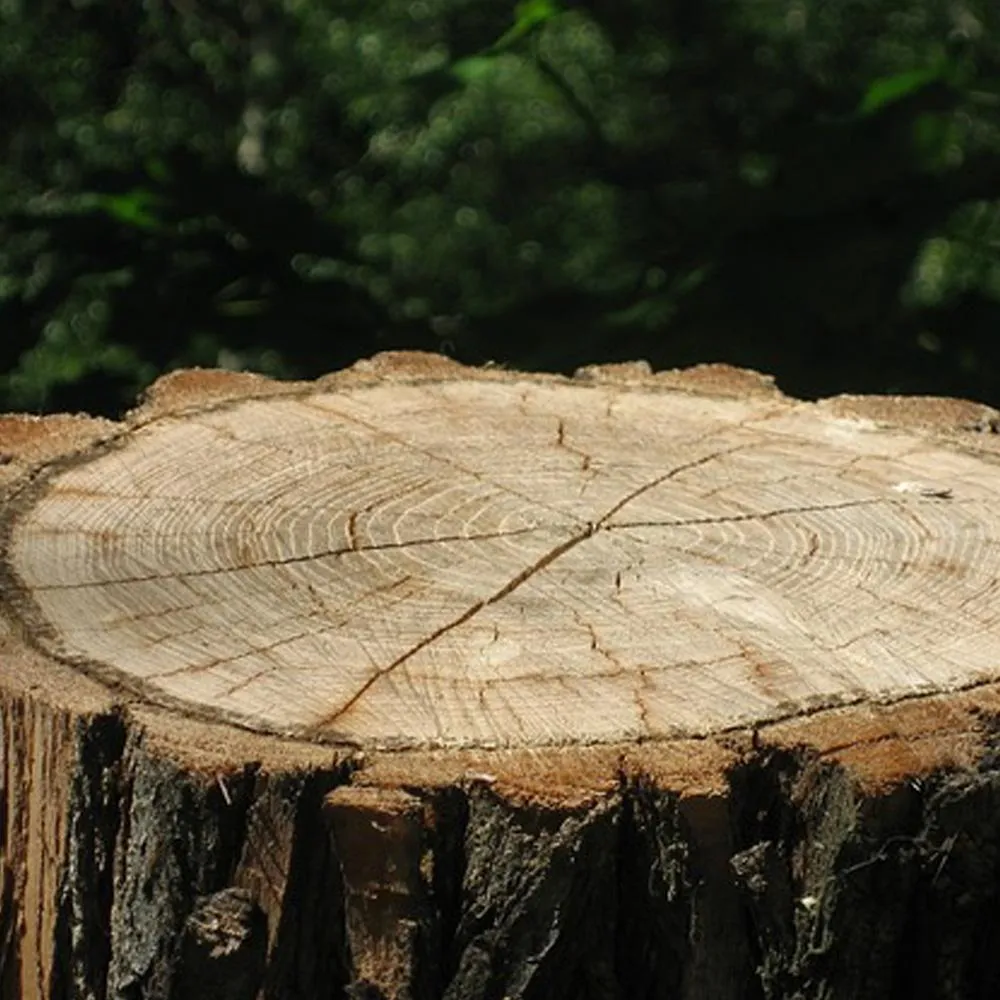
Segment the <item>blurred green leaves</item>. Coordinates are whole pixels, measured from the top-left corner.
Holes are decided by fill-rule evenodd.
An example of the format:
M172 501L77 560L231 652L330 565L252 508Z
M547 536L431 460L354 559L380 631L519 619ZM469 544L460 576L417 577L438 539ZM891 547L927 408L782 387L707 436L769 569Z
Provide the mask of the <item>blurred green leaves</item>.
M425 94L436 100L459 87L471 85L485 81L493 71L495 58L529 37L541 27L564 12L562 7L554 0L523 0L514 6L514 24L504 32L489 46L474 53L455 59L444 66L417 74L410 78L412 82L422 88Z
M94 194L85 200L105 213L113 219L126 225L154 232L163 226L159 213L164 204L162 197L147 189L134 189L126 193L118 195L110 195Z
M930 85L948 80L953 75L949 61L943 56L936 64L926 68L912 70L877 79L868 88L858 107L858 115L869 116L878 112L891 103L913 96Z
M514 24L492 45L492 51L501 51L510 47L525 38L540 27L553 19L563 12L562 6L553 0L523 0L514 7Z
M1000 397L1000 355L989 336L998 303L995 230L1000 149L1000 10L979 0L850 0L728 0L721 4L664 4L658 0L497 3L493 0L344 0L333 9L319 0L222 0L208 7L150 0L142 5L39 5L0 9L0 82L9 98L0 109L0 327L0 396L26 406L24 371L34 371L30 406L83 405L89 379L107 410L120 406L149 373L177 364L251 365L286 374L312 374L388 346L441 347L465 359L567 369L592 360L645 357L660 366L722 358L772 370L794 391L816 393L852 388L934 389Z

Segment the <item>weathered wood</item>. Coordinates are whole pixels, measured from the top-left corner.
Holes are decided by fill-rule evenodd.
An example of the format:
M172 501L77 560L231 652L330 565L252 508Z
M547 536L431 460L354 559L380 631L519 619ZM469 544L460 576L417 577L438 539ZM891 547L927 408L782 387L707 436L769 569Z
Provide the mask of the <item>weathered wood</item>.
M0 419L0 585L0 998L11 998L549 998L994 996L1000 987L1000 809L994 737L1000 702L999 416L987 407L953 400L843 397L814 404L787 399L765 377L716 365L653 375L641 364L588 369L571 379L464 368L432 355L384 355L312 384L292 384L221 372L180 372L161 381L122 425L80 417Z

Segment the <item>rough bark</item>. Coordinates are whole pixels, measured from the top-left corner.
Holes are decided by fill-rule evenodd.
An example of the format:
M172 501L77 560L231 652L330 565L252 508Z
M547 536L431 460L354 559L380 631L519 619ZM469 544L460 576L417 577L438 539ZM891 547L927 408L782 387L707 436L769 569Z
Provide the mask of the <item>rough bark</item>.
M1000 993L1000 650L997 414L962 401L843 397L809 405L785 398L760 376L715 366L653 376L640 365L588 370L573 380L462 368L431 356L384 356L312 385L220 373L177 373L121 425L79 417L0 419L2 525L0 637L0 1000L248 1000L537 998L575 1000L994 997Z

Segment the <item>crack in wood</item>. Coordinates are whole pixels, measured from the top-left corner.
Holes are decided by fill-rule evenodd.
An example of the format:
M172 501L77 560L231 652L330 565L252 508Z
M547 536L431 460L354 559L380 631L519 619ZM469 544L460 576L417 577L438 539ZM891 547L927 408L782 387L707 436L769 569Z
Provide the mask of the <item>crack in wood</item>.
M113 499L96 506L89 523L137 525L138 530L121 535L81 531L79 540L42 539L33 556L30 520L19 540L27 577L79 579L82 573L127 568L133 558L140 572L159 570L148 575L70 584L40 583L38 591L95 588L95 594L64 601L52 597L42 606L66 610L67 635L95 631L74 624L108 626L103 609L114 619L120 606L133 607L135 621L156 616L138 612L174 596L167 587L147 586L134 595L127 590L127 584L173 580L188 613L168 616L184 609L164 608L163 628L175 627L173 634L157 639L157 623L127 630L128 616L115 619L127 643L150 632L150 646L175 641L178 647L167 654L160 647L145 667L174 667L181 656L211 655L220 646L231 648L208 664L172 669L133 681L145 696L145 682L237 664L245 676L222 668L209 686L230 684L220 699L230 698L280 667L268 665L268 657L287 661L290 679L297 668L330 671L331 682L307 707L296 731L325 740L339 737L335 731L315 732L318 727L334 724L354 708L373 684L439 641L440 647L397 675L397 683L375 691L376 700L385 695L425 703L429 738L448 720L448 698L461 698L460 684L436 673L440 655L468 657L463 638L479 638L478 625L446 643L441 639L481 613L497 644L502 628L505 647L495 651L497 664L488 665L495 678L479 685L480 693L503 685L510 673L501 666L515 656L518 682L526 676L522 667L539 668L538 679L568 686L581 679L564 665L564 656L575 652L554 632L554 658L524 644L520 628L564 628L564 612L574 613L581 594L596 581L592 596L607 605L632 612L645 628L659 629L661 607L667 607L692 629L706 614L713 624L702 626L719 638L748 627L765 631L774 623L781 637L796 629L795 651L807 650L806 639L824 649L841 650L863 641L863 636L839 643L847 630L837 616L851 601L850 592L837 589L835 581L853 589L854 577L839 570L848 559L869 586L859 585L856 592L880 603L874 619L907 607L912 615L917 609L907 603L908 565L905 559L895 563L902 580L899 597L883 595L873 581L888 573L868 570L879 549L900 543L908 551L922 547L914 532L941 538L936 511L918 508L921 496L888 497L878 480L885 472L908 481L910 466L902 459L919 449L872 454L863 441L858 447L866 453L851 459L856 433L850 426L843 427L845 445L835 436L831 449L846 461L848 469L810 460L804 443L814 441L815 410L809 405L776 404L770 411L739 419L746 410L716 411L706 402L677 422L638 422L646 436L632 439L628 424L636 413L661 412L626 406L617 392L607 399L607 412L617 423L604 427L597 412L593 448L587 448L589 429L573 406L555 411L542 390L522 384L521 404L492 396L484 400L489 413L475 412L468 426L452 422L451 406L467 405L472 397L430 387L430 399L405 399L380 411L385 400L355 395L352 386L342 396L328 392L317 398L294 397L280 408L286 423L280 427L266 422L267 412L255 406L241 410L244 400L224 404L228 412L215 425L184 416L205 429L192 440L174 427L166 429L166 456L147 454L149 439L134 440L136 450L125 454L120 475L109 475L130 493L143 486L150 505L134 504L117 515ZM664 659L645 653L646 633L634 634L624 625L604 630L600 614L589 606L577 622L590 629L590 653L583 649L587 636L573 635L586 665L584 680L602 675L598 654L622 672L635 668L640 685L654 685L660 693L672 682L659 671L684 666L676 661L677 650L668 643ZM794 669L772 659L767 641L752 656L744 644L741 659L765 690L774 671L774 704L763 708L771 715L809 714L812 702L798 698L799 678ZM748 698L744 673L732 668L737 659L719 654L706 662L727 666L719 675L682 680L676 701L683 706L700 697L735 704ZM950 604L961 598L974 614L968 591L977 584L985 602L992 585L981 584L983 545L990 541L969 533L962 512L963 554L972 554L980 566L969 563L969 586L940 582L946 567L936 567L923 551L912 568L933 578ZM423 592L395 581L389 586L402 588L389 599L370 600L373 590L356 600L347 596L371 580L413 565L416 579L436 587L426 600ZM327 489L330 497L353 496L353 503L328 504L335 517L321 523L326 507L315 502L323 487L297 506L286 503L296 490L307 491L312 471L336 476L336 490ZM260 496L233 501L233 493L244 494L237 463L228 464L225 442L238 442L261 463L251 491ZM403 528L420 533L448 527L448 518L470 527L485 522L503 526L534 521L529 527L399 541ZM810 567L807 592L792 592L785 587L792 567L807 563L820 553L825 531L842 552L824 553L822 564ZM631 553L636 546L655 555L646 580L630 571L624 581L621 553ZM533 709L501 687L502 711L528 732L527 717ZM212 518L210 534L143 532L142 527L157 518L169 529ZM711 483L729 479L728 492L716 509L738 511L722 515L685 517L705 511ZM492 437L494 418L511 417L511 449L501 455ZM196 491L205 485L225 491L228 497L203 506L199 498L168 495L186 487ZM585 479L568 455L556 455L555 447L575 453L574 443L594 454L593 465ZM608 532L603 540L538 581L537 576L599 532ZM341 649L338 641L323 640L339 628L351 643L343 665L358 673L344 673L329 650ZM811 632L812 620L797 613L802 607L828 613L829 634ZM353 554L401 551L422 548L423 552L343 563L332 561ZM273 652L292 643L320 639L314 658L307 649L305 657ZM712 525L754 524L781 518L798 518L791 525L778 523L771 528L707 530ZM191 601L183 590L185 578L209 577L209 584L187 587L191 593L203 588L209 601ZM805 413L806 432L796 435L794 423L763 427L775 417L785 419L799 412ZM385 622L393 643L372 642L370 650L360 641ZM482 611L509 596L531 579L537 580L524 595L487 615ZM914 477L934 467L934 455L925 451L912 462ZM658 493L656 488L710 463L719 465ZM77 543L78 559L66 570L56 570L58 557ZM910 644L905 632L887 645L886 653L906 655ZM957 476L969 495L982 505L980 482L970 474L968 482ZM183 464L176 481L160 470L171 454ZM787 503L793 499L818 500L832 484L840 501L823 503ZM268 723L270 685L267 681L258 706L260 720ZM218 643L208 626L217 622L233 631L231 639ZM112 469L105 466L68 481L97 482ZM204 565L228 558L238 560L230 566L184 570L184 562ZM324 601L306 580L329 580L329 599ZM304 682L291 692L291 699L306 701L316 693ZM193 609L206 607L203 643L202 626L189 627ZM680 554L686 560L684 581L678 585L673 559ZM39 519L58 526L61 509L55 504ZM318 724L309 723L310 713L328 711L339 701L344 703ZM412 487L411 459L418 475L427 470L436 476ZM205 445L220 448L221 465L202 454ZM405 480L418 495L401 502L398 496ZM875 506L874 514L838 515L838 511ZM96 650L95 656L106 655L111 643L86 645L80 648ZM58 468L47 474L48 490L59 489ZM381 710L382 702L365 701L364 717ZM205 549L186 560L186 546L197 546L201 540ZM298 555L314 539L326 549ZM689 635L676 635L667 625L669 643L687 641ZM233 574L269 569L280 571L242 578ZM684 620L685 609L700 600L698 614ZM574 478L580 483L580 497L590 487L586 502L574 497ZM280 573L281 568L313 563L303 571ZM486 561L499 552L504 561L492 559L488 575L481 572ZM678 543L667 533L692 528ZM14 525L28 508L20 508L5 523ZM365 544L365 538L379 535L394 540ZM825 707L847 695L825 694ZM271 638L273 643L253 649L251 641ZM727 647L713 640L705 650L724 651ZM430 425L430 434L420 446L420 428ZM645 712L647 699L643 687L637 707ZM751 457L725 462L724 458L748 452ZM747 506L759 503L773 509L752 511ZM228 598L213 604L211 597L219 591ZM285 463L291 478L283 483L281 465ZM372 463L367 477L356 472L367 463ZM180 572L164 572L173 561L181 567ZM72 489L66 488L64 502L73 504ZM951 665L945 646L942 669ZM344 576L351 578L349 588L338 585ZM340 735L352 734L353 718ZM282 507L270 502L271 497L287 501ZM266 604L273 588L276 607ZM251 646L244 652L232 652L233 646ZM649 702L649 711L659 711L660 703ZM229 718L224 706L216 706L221 717ZM667 529L643 535L638 529ZM257 608L264 612L259 619L250 620ZM276 553L292 550L295 554L278 558ZM268 434L281 435L275 443L266 439ZM741 489L751 487L750 497L742 497ZM813 578L831 587L827 594ZM510 485L495 482L493 476L509 480ZM439 542L445 547L437 550L425 548ZM886 541L877 531L886 524ZM527 541L505 543L518 535ZM756 597L748 596L747 589L757 588ZM256 655L262 662L243 663ZM592 457L579 452L587 465ZM756 542L763 537L763 555ZM167 490L158 494L161 479ZM847 481L847 469L857 473ZM308 587L311 604L301 587ZM254 724L259 715L246 715ZM409 731L404 721L402 740ZM372 424L380 419L388 428ZM283 614L292 605L295 614ZM273 639L279 629L285 637Z
M716 525L770 520L774 518L792 515L812 513L821 513L866 506L870 506L885 502L885 497L869 497L853 500L836 502L828 504L800 505L764 511L680 519L673 521L656 520L624 521L605 526L604 531L618 531L634 528L657 528L692 527L704 525Z
M440 544L500 540L540 531L538 525L504 531L495 531L474 535L452 535L364 545L357 548L347 546L277 559L267 559L243 565L145 575L69 584L32 584L31 591L68 591L113 585L139 583L160 580L179 580L250 571L265 568L280 568L330 558L338 558L353 554L398 550Z
M486 607L503 599L532 577L603 528L608 520L630 503L646 492L688 470L708 463L728 454L745 449L749 445L739 445L729 449L718 450L677 466L632 491L606 511L598 520L587 523L584 529L554 548L517 574L489 598L475 604L450 622L431 633L405 653L369 678L347 702L335 711L314 723L316 729L331 727L351 711L378 680L386 676L443 636L462 626Z
M509 595L533 575L592 535L596 529L594 525L588 525L585 530L564 541L517 574L490 597L476 603L450 622L437 629L366 681L348 701L334 712L312 724L318 729L330 727L350 711L379 679L391 673L398 667L440 638L467 622L482 610Z

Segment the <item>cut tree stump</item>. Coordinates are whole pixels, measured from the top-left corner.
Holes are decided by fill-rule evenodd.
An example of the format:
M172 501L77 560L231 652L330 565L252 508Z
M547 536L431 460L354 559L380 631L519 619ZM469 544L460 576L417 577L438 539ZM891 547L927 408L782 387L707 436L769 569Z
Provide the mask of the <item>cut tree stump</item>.
M0 587L0 999L5 1000L316 1000L341 997L428 1000L762 1000L766 998L994 998L1000 995L1000 415L986 407L952 400L842 397L811 404L786 398L763 376L716 365L654 375L641 364L584 369L574 379L465 368L435 356L384 355L314 383L278 383L245 374L181 371L161 380L123 424L72 416L0 419Z

